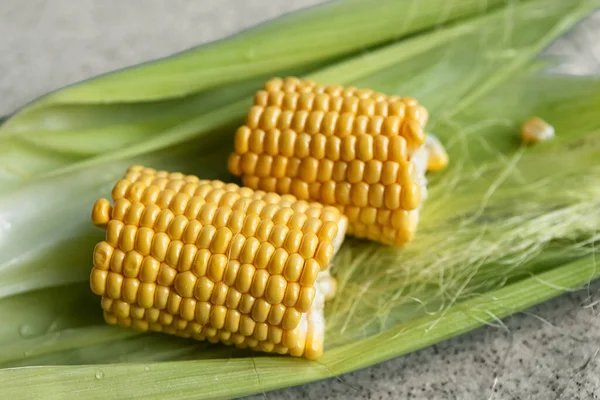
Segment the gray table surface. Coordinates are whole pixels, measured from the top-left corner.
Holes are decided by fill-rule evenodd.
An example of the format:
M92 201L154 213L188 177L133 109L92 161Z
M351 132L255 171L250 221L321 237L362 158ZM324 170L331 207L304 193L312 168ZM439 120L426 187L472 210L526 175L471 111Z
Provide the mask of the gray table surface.
M600 318L600 284L594 283L584 290L567 294L504 320L502 326L488 326L420 351L333 379L267 393L252 398L294 399L299 398L330 399L364 398L379 399L600 399ZM0 116L47 92L95 75L163 56L223 37L262 21L299 8L320 3L324 0L163 0L53 0L0 0ZM576 74L590 74L600 69L600 11L581 24L565 38L555 43L546 52L567 57L559 70Z

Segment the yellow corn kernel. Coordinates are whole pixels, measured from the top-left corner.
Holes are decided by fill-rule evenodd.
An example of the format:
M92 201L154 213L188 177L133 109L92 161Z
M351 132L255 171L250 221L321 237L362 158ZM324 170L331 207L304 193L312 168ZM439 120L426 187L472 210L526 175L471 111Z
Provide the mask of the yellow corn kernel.
M549 124L545 121L537 117L533 117L524 122L521 128L521 139L523 143L530 144L534 144L542 142L551 139L555 136L555 130L553 126Z
M283 79L273 78L255 95L255 103L247 115L246 124L238 129L235 138L235 150L229 157L229 169L235 176L240 176L245 185L253 189L292 195L299 199L313 201L337 207L349 219L348 234L394 245L402 245L414 235L420 207L426 197L426 185L425 172L439 170L448 164L448 156L439 142L430 141L424 130L428 117L428 111L414 99L388 96L365 89L324 86L290 77ZM408 225L376 218L379 210L390 210L389 216L399 209L411 212L415 217L402 220ZM275 227L272 232L273 241L279 244L288 231ZM298 250L292 236L283 247L292 253Z
M427 171L438 171L446 168L449 162L449 157L444 147L436 136L428 134L425 145L428 154Z
M328 267L345 234L347 221L336 208L299 200L294 197L259 191L217 181L203 181L193 177L135 166L130 169L112 190L113 205L106 199L97 200L92 212L92 222L106 230L106 238L94 247L90 286L93 292L102 297L101 304L107 323L187 337L314 359L322 353L324 332L321 326L311 327L310 321L322 321L324 299L333 297ZM262 143L272 130L265 130L264 134L249 133L247 149L273 150L275 139L268 145ZM307 108L311 98L307 95L297 101ZM306 154L305 147L297 144L300 154ZM368 104L358 103L367 111L373 108ZM275 111L263 118L275 118Z

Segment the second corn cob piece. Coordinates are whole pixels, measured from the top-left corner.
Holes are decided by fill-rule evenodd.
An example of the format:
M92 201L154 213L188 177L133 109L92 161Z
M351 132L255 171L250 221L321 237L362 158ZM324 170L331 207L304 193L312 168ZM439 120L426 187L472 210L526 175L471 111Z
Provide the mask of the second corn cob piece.
M235 175L241 177L244 185L256 189L294 195L300 199L316 201L336 207L349 218L348 234L395 245L404 244L412 238L416 230L421 205L426 197L426 169L442 169L447 162L447 156L438 142L429 140L423 129L428 119L427 110L414 99L388 96L368 90L318 85L311 81L302 81L295 78L276 79L267 82L263 90L256 93L254 104L247 116L246 124L238 129L235 136L235 150L229 157L229 169ZM436 149L436 158L431 157L429 149Z

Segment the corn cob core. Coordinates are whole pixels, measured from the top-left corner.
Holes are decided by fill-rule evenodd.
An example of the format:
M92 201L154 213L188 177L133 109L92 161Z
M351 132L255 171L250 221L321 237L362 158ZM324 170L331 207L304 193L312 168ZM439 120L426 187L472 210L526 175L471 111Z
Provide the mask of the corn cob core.
M335 294L335 282L328 272L329 263L343 241L346 220L336 208L296 200L292 195L283 196L216 181L200 180L196 177L135 166L114 187L112 193L113 206L107 199L97 200L92 211L92 222L106 229L106 239L95 246L90 282L92 291L102 297L101 305L107 323L187 337L314 359L322 355L324 335L323 302Z
M235 136L235 150L229 157L229 169L235 176L241 176L245 186L266 191L293 195L300 199L316 201L336 207L349 218L348 234L389 244L402 245L413 237L418 221L419 208L426 196L426 173L428 162L426 136L423 130L429 114L415 99L388 96L368 90L318 85L311 81L301 81L295 78L277 79L267 82L263 90L256 93L254 104L247 116L246 124L238 129ZM447 159L439 158L431 164L433 168L442 168L447 163Z

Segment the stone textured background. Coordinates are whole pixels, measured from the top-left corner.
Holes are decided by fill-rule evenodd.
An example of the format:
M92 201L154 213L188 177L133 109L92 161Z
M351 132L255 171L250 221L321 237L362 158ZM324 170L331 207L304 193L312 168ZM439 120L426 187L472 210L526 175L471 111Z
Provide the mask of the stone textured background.
M295 399L299 398L330 399L364 398L378 399L600 399L600 308L600 284L594 284L585 290L565 295L503 321L504 326L488 326L420 351L334 379L268 393L252 398ZM47 92L98 74L171 54L208 41L218 39L260 22L299 8L320 3L324 0L169 0L53 0L0 0L0 116ZM558 71L576 74L588 74L600 71L600 11L548 49L546 53L566 57Z

